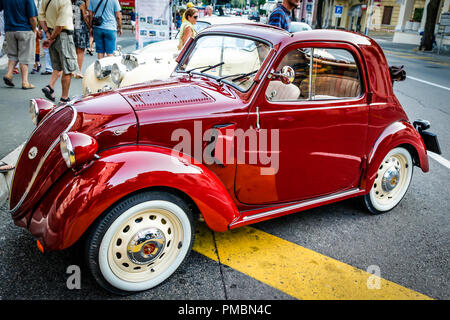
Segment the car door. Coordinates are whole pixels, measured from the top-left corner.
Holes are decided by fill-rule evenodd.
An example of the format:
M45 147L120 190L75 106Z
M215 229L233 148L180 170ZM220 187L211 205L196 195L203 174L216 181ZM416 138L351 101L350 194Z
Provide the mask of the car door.
M289 84L284 84L274 76L263 83L258 97L250 112L250 123L255 129L259 145L242 143L240 147L244 154L248 157L247 161L238 162L235 183L236 197L244 204L264 204L288 202L319 197L358 187L364 158L369 109L367 101L367 85L361 57L357 49L348 44L332 42L334 43L305 43L287 47L273 65L273 71L280 72L283 66L289 66L295 70L295 80ZM255 163L255 153L259 157Z

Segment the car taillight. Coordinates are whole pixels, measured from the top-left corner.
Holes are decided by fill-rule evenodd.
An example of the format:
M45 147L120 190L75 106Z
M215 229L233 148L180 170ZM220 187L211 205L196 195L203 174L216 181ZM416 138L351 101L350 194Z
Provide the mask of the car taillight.
M96 140L90 136L82 133L76 132L70 132L61 134L60 139L60 147L62 156L65 161L67 166L70 168L80 167L87 162L93 159L98 149L98 145Z

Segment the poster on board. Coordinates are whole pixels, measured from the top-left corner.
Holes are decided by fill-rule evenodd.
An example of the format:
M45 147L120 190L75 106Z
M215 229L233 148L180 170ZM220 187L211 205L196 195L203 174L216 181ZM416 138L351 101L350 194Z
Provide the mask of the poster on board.
M138 44L138 48L142 48L151 43L169 39L171 22L171 0L135 0L136 22L136 39Z

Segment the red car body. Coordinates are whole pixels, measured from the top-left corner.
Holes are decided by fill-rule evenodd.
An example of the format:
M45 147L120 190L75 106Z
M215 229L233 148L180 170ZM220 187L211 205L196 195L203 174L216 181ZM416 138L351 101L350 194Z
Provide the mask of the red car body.
M230 25L212 27L203 31L200 36L211 34L241 35L270 42L272 49L255 77L255 84L245 93L226 83L219 83L210 77L174 72L171 78L92 95L74 103L55 108L41 120L24 148L17 164L10 197L10 210L16 224L29 230L47 250L62 250L74 244L103 212L123 198L143 190L162 190L174 192L197 208L210 228L216 231L223 231L349 198L368 194L374 182L377 170L389 150L397 146L405 146L413 156L415 164L426 173L429 169L426 147L418 131L414 128L394 94L388 65L382 50L374 40L355 33L321 30L291 34L272 27L257 25ZM306 101L301 104L268 102L264 95L272 66L277 65L284 52L293 46L307 46L313 44L325 48L344 48L352 53L361 67L362 94L359 98L325 101ZM256 127L257 122L267 129L278 129L280 133L280 167L277 174L264 176L255 173L261 166L242 164L227 165L195 163L195 154L175 156L172 149L178 142L172 141L170 133L181 127L195 136L194 121L201 121L203 132L214 127L229 126L245 129ZM58 146L62 132L83 134L95 138L97 145L86 152L96 152L95 158L72 169L67 169ZM177 92L169 103L148 93ZM183 51L179 60L188 52L194 41ZM89 149L89 145L82 145L80 150Z

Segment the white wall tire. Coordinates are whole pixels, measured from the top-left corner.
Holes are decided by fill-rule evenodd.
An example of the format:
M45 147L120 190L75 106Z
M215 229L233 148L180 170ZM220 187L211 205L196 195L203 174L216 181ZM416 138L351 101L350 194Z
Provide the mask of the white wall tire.
M189 206L182 200L173 194L162 192L145 192L131 197L120 202L105 213L99 220L93 228L86 244L86 256L89 267L94 277L100 285L112 292L120 294L127 294L150 289L160 284L172 275L185 260L191 250L194 238L194 220Z
M378 168L377 175L369 194L364 196L364 201L367 208L371 213L378 214L388 212L397 206L403 198L407 191L412 180L413 168L413 161L411 155L408 150L402 147L398 147L393 149L387 154Z

